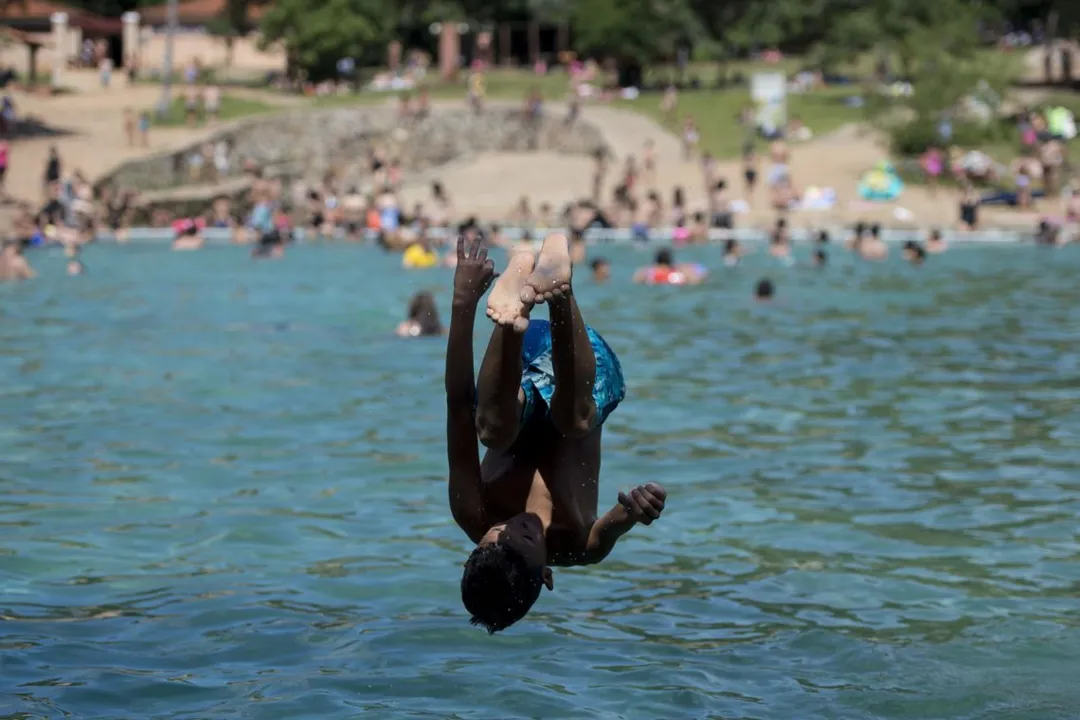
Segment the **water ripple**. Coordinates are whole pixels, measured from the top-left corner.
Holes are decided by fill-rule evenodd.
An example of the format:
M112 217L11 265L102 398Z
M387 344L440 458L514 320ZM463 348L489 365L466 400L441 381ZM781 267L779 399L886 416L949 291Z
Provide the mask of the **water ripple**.
M401 717L780 718L1054 718L1072 716L1078 703L1080 551L1077 467L1080 463L1080 309L1074 289L1080 254L1017 248L959 248L920 267L856 264L838 252L824 271L779 267L760 254L698 288L632 288L624 281L645 256L630 249L605 249L620 280L604 287L578 282L583 311L621 355L630 395L606 426L602 505L626 486L655 479L669 487L670 509L656 526L631 533L601 567L559 571L556 592L544 595L526 624L492 639L467 625L456 587L467 546L446 509L441 342L402 342L390 334L410 293L427 288L448 308L449 273L403 273L393 258L353 246L300 248L283 263L252 263L233 247L175 256L157 248L91 248L92 274L68 279L60 257L35 255L40 281L0 289L0 621L3 625L0 717L161 718ZM779 301L766 307L749 301L750 287L764 274L778 283ZM713 249L685 255L718 266Z

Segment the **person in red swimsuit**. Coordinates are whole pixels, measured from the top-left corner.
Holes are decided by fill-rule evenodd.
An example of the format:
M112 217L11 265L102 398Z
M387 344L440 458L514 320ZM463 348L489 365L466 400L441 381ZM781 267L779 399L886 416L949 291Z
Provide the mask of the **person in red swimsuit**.
M698 284L704 280L708 273L703 266L695 264L682 264L676 265L671 251L667 248L659 250L656 254L653 265L641 268L635 272L633 279L635 283L651 285L670 284L675 285Z

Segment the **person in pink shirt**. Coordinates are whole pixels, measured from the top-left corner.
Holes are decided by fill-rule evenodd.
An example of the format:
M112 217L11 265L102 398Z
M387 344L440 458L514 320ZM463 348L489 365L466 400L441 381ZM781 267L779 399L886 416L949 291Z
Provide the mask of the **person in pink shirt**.
M934 147L930 147L923 155L921 159L921 165L932 187L935 187L945 168L945 157L940 148Z

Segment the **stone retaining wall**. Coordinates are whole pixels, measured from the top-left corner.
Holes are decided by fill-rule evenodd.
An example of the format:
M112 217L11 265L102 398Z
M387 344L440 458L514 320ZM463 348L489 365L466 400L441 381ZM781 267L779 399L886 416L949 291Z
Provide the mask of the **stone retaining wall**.
M387 107L369 107L295 111L245 120L225 127L205 141L172 152L126 162L98 180L98 186L158 191L229 179L241 175L245 162L252 161L269 175L291 181L320 182L330 171L346 185L371 186L368 151L380 148L387 159L398 158L406 174L428 170L475 153L489 151L549 151L586 155L607 147L599 130L581 120L568 126L562 117L545 117L533 122L526 121L518 109L492 107L479 114L466 109L434 109L428 117L403 121L394 109ZM230 165L225 177L218 177L214 168L204 166L203 173L193 177L188 159L209 144L225 143Z

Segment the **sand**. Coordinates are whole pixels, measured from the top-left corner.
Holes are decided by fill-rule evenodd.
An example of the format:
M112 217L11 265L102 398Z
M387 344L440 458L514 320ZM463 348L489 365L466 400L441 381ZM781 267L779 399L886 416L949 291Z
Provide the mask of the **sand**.
M68 71L64 82L77 92L55 97L18 93L15 97L19 114L36 116L65 135L20 139L12 144L6 189L14 197L38 202L42 197L42 179L49 147L56 144L66 171L78 169L93 179L127 159L183 146L211 133L215 128L151 128L149 149L127 146L123 121L125 107L139 110L152 107L161 95L158 87L142 85L127 87L124 78L115 76L113 89L101 89L92 71ZM506 217L522 196L528 196L534 209L544 201L556 206L589 193L592 163L588 158L552 153L486 153L407 180L403 193L406 205L429 200L429 181L439 179L446 185L460 214L473 214L490 219ZM909 211L920 225L949 226L956 222L957 192L908 186L897 203L860 203L855 192L861 173L886 156L877 138L853 125L827 135L792 147L791 174L796 187L832 187L840 200L832 211L793 213L791 223L797 227L871 220L895 225L898 207ZM684 188L692 208L704 207L703 179L697 162L683 162L679 140L648 117L626 110L597 105L584 108L583 119L600 127L615 154L605 193L614 188L624 157L640 154L647 139L654 140L658 159L658 189L666 199L677 185ZM768 208L764 190L760 190L750 213L737 217L738 225L771 223L777 214ZM1037 216L1009 210L986 209L987 223L1028 227ZM723 161L719 174L741 195L741 170L738 161ZM303 99L247 90L265 101L291 106L304 103ZM565 108L555 103L547 105L546 112L565 113ZM2 215L11 218L9 206Z

